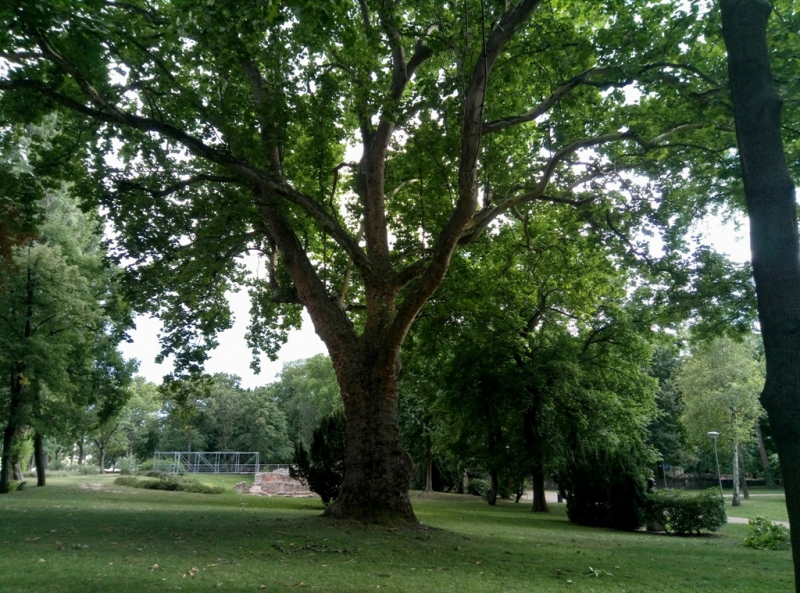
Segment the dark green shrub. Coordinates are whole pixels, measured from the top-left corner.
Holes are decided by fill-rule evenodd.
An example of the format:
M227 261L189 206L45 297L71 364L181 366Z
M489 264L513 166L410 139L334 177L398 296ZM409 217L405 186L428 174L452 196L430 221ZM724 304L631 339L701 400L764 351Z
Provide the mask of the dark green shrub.
M138 464L138 473L142 473L153 470L154 463L154 459L148 459Z
M667 532L682 535L693 534L699 534L703 531L715 531L727 522L724 500L716 489L710 489L702 492L690 494L683 490L662 490L648 494L646 513L648 520L652 520L661 524Z
M307 485L309 489L319 495L325 505L336 498L344 478L346 447L346 419L341 412L325 417L313 433L310 451L306 452L301 443L296 444L293 465L290 469L290 475Z
M646 503L643 472L643 468L631 456L621 453L598 452L574 461L562 476L562 487L568 492L567 503L567 513L570 521L583 525L601 527L611 527L615 529L629 531L636 530L644 524L645 516L644 512Z
M772 522L763 517L756 517L749 520L749 525L748 536L743 540L743 545L757 549L768 550L776 550L788 547L790 542L790 534L788 529L784 525Z
M171 477L163 479L145 479L129 476L120 476L113 482L117 485L137 488L166 491L179 491L192 493L211 494L220 494L224 492L223 487L210 486L191 480L184 480Z
M26 481L10 480L9 482L8 493L12 493L16 491L20 491L23 490L26 484Z
M484 499L488 499L488 497L491 487L490 479L487 477L469 477L467 485L467 494L484 497Z
M146 477L156 478L164 480L170 479L175 476L166 472L160 471L155 471L151 470L149 471L142 471L136 472L140 475Z

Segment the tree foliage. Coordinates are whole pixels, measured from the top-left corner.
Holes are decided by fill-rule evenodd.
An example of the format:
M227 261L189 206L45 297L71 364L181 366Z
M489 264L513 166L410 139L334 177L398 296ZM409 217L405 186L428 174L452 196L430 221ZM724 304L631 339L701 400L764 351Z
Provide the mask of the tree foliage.
M340 411L323 418L314 430L310 450L306 450L302 443L296 442L293 460L293 465L290 469L291 476L306 484L310 490L318 494L326 506L338 496L344 477L345 468L346 434L346 419Z
M751 297L744 271L733 269L703 245L692 245L685 237L694 216L741 199L734 173L733 134L723 92L725 73L717 25L701 16L700 3L598 2L521 0L517 3L467 1L462 5L384 0L264 3L144 1L116 3L67 0L57 3L5 3L1 9L0 47L10 66L0 79L3 113L16 120L37 120L55 108L62 112L75 157L91 163L86 195L105 206L117 230L119 245L137 289L136 306L157 312L165 324L164 353L175 353L179 368L198 372L217 333L232 324L224 294L232 285L247 285L253 298L250 345L272 355L299 318L299 305L306 307L334 362L349 422L348 476L341 501L329 509L336 516L384 516L381 505L412 521L413 513L405 492L411 464L400 448L396 409L400 349L418 313L442 282L455 251L514 221L534 224L555 205L572 210L581 222L577 231L614 250L621 261L645 264L658 281L644 301L657 305L664 294L708 283L705 271L724 271L730 281L714 302L699 297L684 307L747 324L749 307L718 307ZM238 254L263 252L265 273L248 277ZM356 162L343 156L348 142L364 149ZM649 235L663 239L664 254L651 252Z

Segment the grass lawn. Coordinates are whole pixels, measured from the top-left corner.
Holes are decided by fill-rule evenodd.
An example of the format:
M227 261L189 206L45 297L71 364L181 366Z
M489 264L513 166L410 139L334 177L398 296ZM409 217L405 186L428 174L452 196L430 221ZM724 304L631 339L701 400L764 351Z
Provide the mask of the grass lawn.
M53 477L46 488L32 488L0 497L0 592L18 592L263 591L279 592L308 589L330 592L419 591L486 593L571 591L590 592L753 592L792 591L793 583L790 553L751 550L740 545L748 526L727 524L719 534L695 539L579 527L566 521L563 505L554 505L551 515L532 515L526 505L502 502L493 508L474 498L439 494L428 498L413 494L414 507L424 529L367 528L319 518L322 505L318 500L256 497L235 494L209 495L129 489L113 485L113 476Z
M788 521L788 514L785 499L783 492L771 494L756 494L752 492L749 501L740 496L741 505L738 507L731 506L731 497L726 496L726 511L729 516L752 518L758 516L762 516L773 521Z

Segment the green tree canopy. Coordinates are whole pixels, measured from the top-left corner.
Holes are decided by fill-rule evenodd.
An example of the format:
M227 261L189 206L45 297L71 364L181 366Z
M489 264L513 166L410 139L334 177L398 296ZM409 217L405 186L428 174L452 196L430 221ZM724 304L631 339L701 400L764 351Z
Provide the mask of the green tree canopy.
M722 101L725 73L716 24L700 17L699 3L601 2L522 0L516 4L470 0L457 7L434 1L364 0L261 2L138 0L120 3L67 0L57 3L5 3L0 9L0 48L11 66L0 76L1 113L15 120L37 120L54 109L61 111L76 158L91 163L87 195L106 206L138 293L137 306L158 313L165 323L164 349L176 354L179 367L198 372L217 333L232 322L223 294L234 284L248 284L254 303L249 343L272 356L305 306L334 363L348 421L348 470L339 498L326 510L330 515L372 520L391 515L414 520L406 489L412 465L400 445L396 408L400 349L417 314L442 282L455 251L515 219L533 219L550 205L566 205L581 213L583 229L615 248L622 260L647 262L662 281L662 292L697 281L708 252L690 258L686 233L694 216L738 197L730 113ZM248 279L238 254L263 252L266 273ZM650 252L647 234L660 235L667 247L662 255ZM343 158L348 142L363 149L357 161ZM741 296L738 286L719 299Z

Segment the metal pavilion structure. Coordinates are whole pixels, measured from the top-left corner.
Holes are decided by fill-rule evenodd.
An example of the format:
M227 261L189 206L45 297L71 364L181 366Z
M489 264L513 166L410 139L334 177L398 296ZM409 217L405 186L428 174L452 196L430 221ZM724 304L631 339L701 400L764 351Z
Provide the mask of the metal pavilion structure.
M168 473L218 473L241 474L253 474L259 472L259 452L172 452L155 452L154 457L153 470Z

